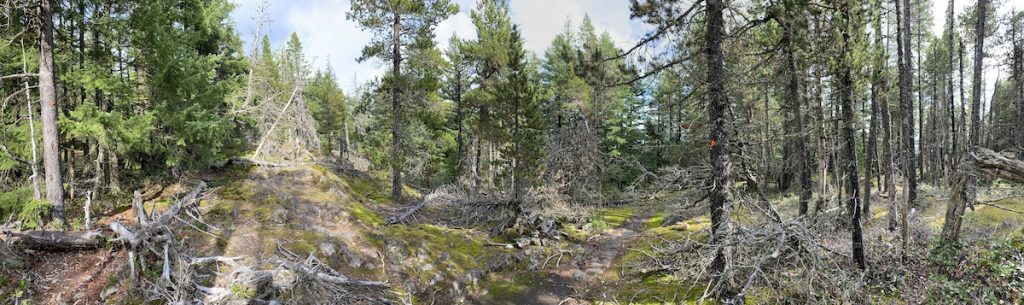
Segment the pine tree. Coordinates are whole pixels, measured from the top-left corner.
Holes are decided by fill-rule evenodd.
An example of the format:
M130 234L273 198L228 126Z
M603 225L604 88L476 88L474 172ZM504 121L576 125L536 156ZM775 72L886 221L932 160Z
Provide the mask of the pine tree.
M513 189L513 201L521 205L526 187L537 183L536 178L540 172L544 143L542 105L537 93L535 67L529 62L518 28L513 26L508 44L509 59L508 72L499 88L498 97L500 105L497 109L501 112L499 118L504 129L505 139L508 144L504 146L503 155L509 158Z
M364 49L360 61L376 57L383 61L391 60L391 70L387 80L391 93L391 114L392 118L391 135L391 150L392 200L400 203L402 196L402 169L403 165L402 148L402 108L401 101L403 93L407 93L409 81L402 76L403 49L421 47L425 40L429 41L434 28L442 20L455 13L459 8L446 0L352 0L351 11L346 15L349 19L358 22L360 27L374 33L374 37Z

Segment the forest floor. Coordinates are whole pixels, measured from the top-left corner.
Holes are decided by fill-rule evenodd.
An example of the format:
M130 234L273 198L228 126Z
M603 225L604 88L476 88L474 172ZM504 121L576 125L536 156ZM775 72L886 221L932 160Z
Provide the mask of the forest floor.
M200 256L238 256L247 268L269 266L274 259L298 260L311 255L352 279L385 281L391 286L386 289L353 289L351 303L379 303L385 299L393 302L497 304L678 303L692 303L702 298L704 284L681 279L656 264L661 249L678 240L703 240L709 221L702 205L687 203L685 197L667 197L638 204L595 208L590 218L575 224L563 224L561 237L520 245L508 236L488 234L488 227L449 227L447 206L427 206L408 224L387 225L385 220L409 207L391 202L386 183L360 172L332 170L321 166L300 166L289 168L232 168L194 175L146 204L159 209L172 200L175 190L185 190L190 181L207 180L213 189L199 204L210 230L202 231L185 227L178 237ZM140 296L127 290L133 280L126 267L126 251L103 249L97 251L25 255L26 268L2 273L0 293L16 293L39 304L141 303ZM990 236L1020 234L1021 215L985 205L968 211L965 232L969 241L981 241ZM232 295L224 304L253 302L284 295L296 297L301 291L275 292L272 287L240 285L232 275L234 270L223 266L206 270L201 281L211 286L230 287ZM944 194L934 188L922 187L922 205L913 213L921 246L938 233L945 208ZM892 235L886 233L884 197L875 196L872 217L865 223L865 238L871 251L891 251ZM823 243L840 251L848 251L848 235L840 230L823 238ZM785 218L796 215L794 196L771 198ZM105 226L111 219L134 220L131 209L105 217L95 226ZM1024 210L1024 201L1003 201L1001 207ZM138 276L158 276L158 266L150 266ZM936 284L934 278L922 275L916 283ZM880 301L891 297L891 291L876 290ZM414 198L423 196L415 190L406 187L407 196ZM917 303L908 292L899 303ZM885 270L884 262L875 262L877 269ZM307 296L307 301L316 303L316 296Z

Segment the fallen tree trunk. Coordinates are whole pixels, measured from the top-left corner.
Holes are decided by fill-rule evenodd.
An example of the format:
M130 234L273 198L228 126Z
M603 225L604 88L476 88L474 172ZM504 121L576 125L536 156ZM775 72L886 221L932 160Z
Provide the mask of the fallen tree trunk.
M985 148L978 148L972 155L978 168L991 175L1013 181L1019 183L1024 183L1024 161L1011 159L1004 155Z
M134 206L138 209L139 219L144 224L134 232L124 225L116 221L110 223L109 231L92 230L84 231L30 231L20 232L4 231L5 240L15 247L29 250L49 252L64 252L85 251L98 249L108 245L107 241L125 241L133 247L156 233L163 227L167 225L184 209L190 208L198 202L199 196L206 188L206 184L201 182L196 187L169 209L152 221L147 222L141 209L141 198L137 192ZM111 243L111 247L119 247L121 243Z
M53 231L3 232L7 236L7 240L15 247L29 250L51 252L67 252L91 250L102 248L104 246L106 238L101 231L92 231L73 232Z
M970 154L974 162L962 164L951 180L950 190L950 199L948 203L942 233L943 240L950 243L958 243L961 229L962 221L966 208L977 205L975 180L980 172L1019 183L1024 183L1024 161L1016 160L988 149L978 147Z

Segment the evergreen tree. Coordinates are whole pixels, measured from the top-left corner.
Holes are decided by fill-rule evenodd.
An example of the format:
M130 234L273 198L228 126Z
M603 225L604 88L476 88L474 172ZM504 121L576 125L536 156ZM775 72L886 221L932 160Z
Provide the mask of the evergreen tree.
M391 134L391 151L392 199L396 202L400 202L402 193L402 169L403 165L402 150L402 108L401 101L403 93L407 93L409 81L402 76L403 49L422 48L424 44L431 44L432 31L440 21L455 13L459 8L446 0L352 0L352 8L346 17L359 23L360 27L374 33L374 37L364 49L360 61L375 57L383 61L391 60L391 70L387 80L391 93L391 115L392 119Z

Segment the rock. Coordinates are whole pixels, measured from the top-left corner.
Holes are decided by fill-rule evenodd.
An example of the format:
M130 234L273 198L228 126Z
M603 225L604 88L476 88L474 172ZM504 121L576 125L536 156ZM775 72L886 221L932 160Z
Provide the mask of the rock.
M334 244L329 242L322 242L324 243L320 243L319 248L321 253L325 256L329 257L333 256L336 252L336 250Z
M479 280L483 278L485 274L482 270L474 269L468 272L468 273L464 275L462 280L466 283L469 283L474 286L477 285Z
M515 245L519 248L524 248L532 243L530 238L523 237L519 237L514 240Z
M404 249L405 247L404 242L397 240L389 240L385 245L385 255L389 262L393 265L399 265L404 261L406 257L404 253Z
M558 236L557 231L557 223L553 220L548 219L546 220L542 220L538 228L538 230L543 236L547 237L551 237Z
M271 219L274 223L281 224L285 224L288 220L288 211L282 208L279 208L274 210L272 214Z
M503 270L513 265L513 256L509 254L505 253L499 253L488 260L486 264L488 271L495 272Z

